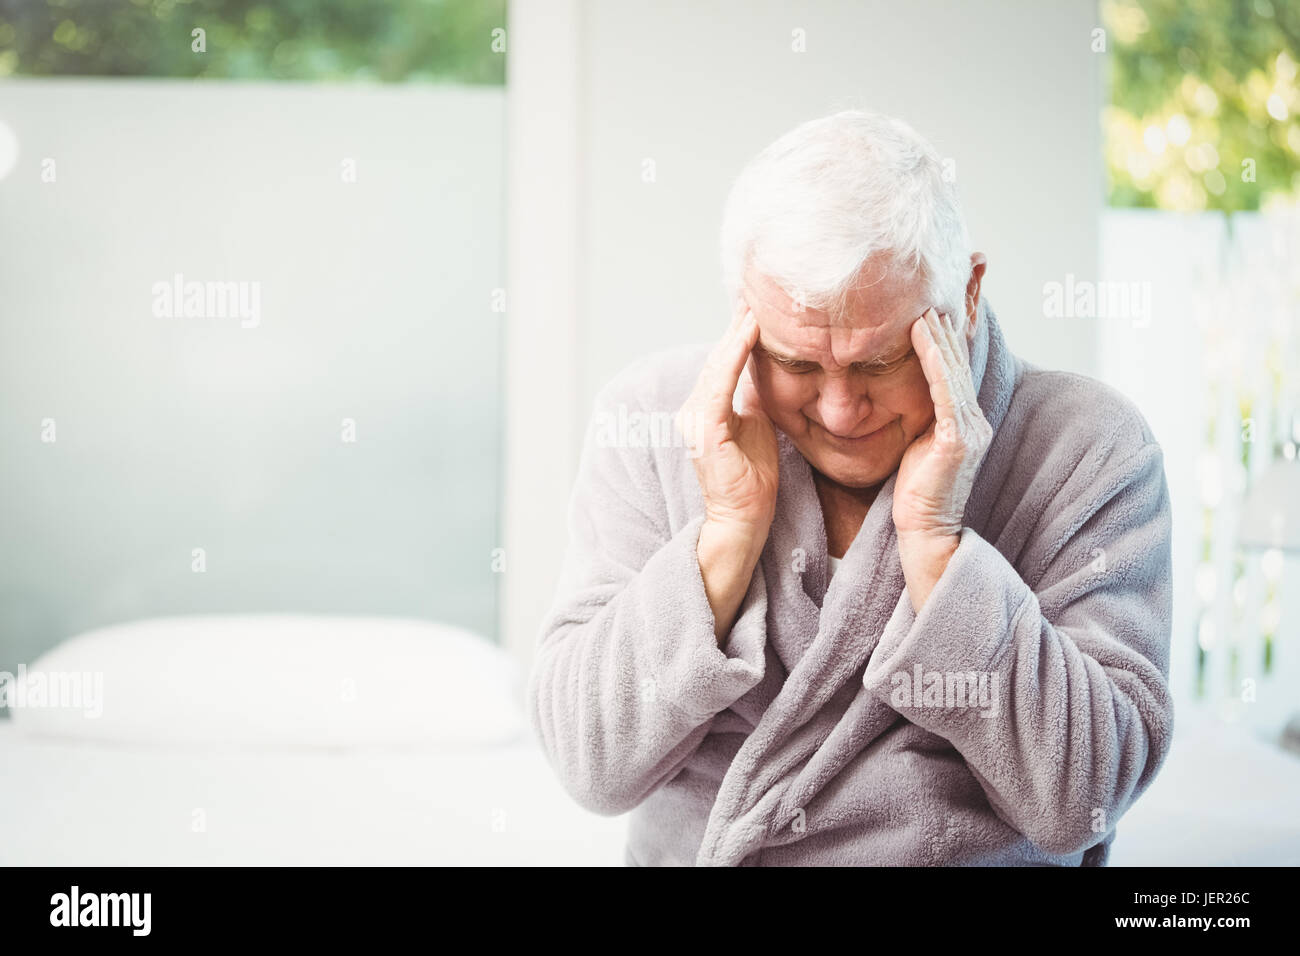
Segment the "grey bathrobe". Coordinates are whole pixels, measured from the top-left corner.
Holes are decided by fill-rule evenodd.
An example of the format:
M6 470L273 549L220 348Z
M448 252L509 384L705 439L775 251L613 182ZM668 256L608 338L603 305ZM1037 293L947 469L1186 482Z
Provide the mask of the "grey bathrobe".
M1174 712L1167 683L1170 636L1170 513L1161 452L1141 414L1121 394L1085 376L1039 369L1009 353L992 309L983 305L970 355L980 407L995 431L966 508L959 546L918 616L906 593L891 515L895 476L885 481L838 571L828 580L825 527L809 465L779 429L780 469L776 516L737 620L720 650L695 553L704 508L689 451L666 423L687 397L708 351L705 345L652 355L621 372L598 396L570 506L570 537L554 606L541 628L527 695L532 725L561 783L581 805L604 815L631 813L625 863L633 865L1104 865L1121 816L1153 780L1170 746Z

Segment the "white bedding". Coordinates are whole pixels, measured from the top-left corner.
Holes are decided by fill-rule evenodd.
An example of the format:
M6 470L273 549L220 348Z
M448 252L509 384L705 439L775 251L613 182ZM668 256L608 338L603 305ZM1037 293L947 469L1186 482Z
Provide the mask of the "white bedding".
M625 818L605 818L584 811L563 792L540 751L532 743L448 753L191 752L26 738L0 720L0 767L4 768L0 799L0 865L621 865ZM206 829L193 829L200 818Z
M565 793L530 733L513 691L518 676L506 651L469 632L440 622L381 618L277 614L182 616L131 621L79 634L43 654L19 681L24 688L73 686L80 694L30 696L0 723L0 822L0 864L69 865L497 864L622 865L625 820L599 817L582 809Z
M441 752L253 752L126 746L25 737L7 721L0 721L0 822L0 865L272 865L305 864L621 865L626 817L604 818L584 811L564 793L535 743ZM1156 783L1119 823L1110 865L1300 865L1300 760L1192 711L1179 714L1172 750ZM206 829L194 829L200 810Z
M602 818L582 810L563 792L533 743L458 753L188 752L28 739L0 721L1 819L0 865L462 864L621 865L625 818ZM1190 713L1181 720L1173 748L1158 781L1119 824L1111 865L1300 865L1300 760ZM195 832L196 809L204 812L206 829Z

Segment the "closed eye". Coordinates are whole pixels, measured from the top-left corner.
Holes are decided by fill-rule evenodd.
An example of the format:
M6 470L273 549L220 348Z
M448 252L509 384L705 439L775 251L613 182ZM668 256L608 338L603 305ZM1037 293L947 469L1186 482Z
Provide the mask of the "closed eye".
M889 374L907 365L910 360L915 355L914 350L910 350L898 358L886 363L875 361L854 363L851 367L856 372L873 375L882 375ZM793 374L807 374L821 369L820 364L813 362L805 362L778 357L770 352L765 352L776 365Z
M887 363L869 362L855 363L853 367L857 371L874 375L885 375L898 370L907 365L910 360L915 354L913 350L909 350L907 353Z
M773 357L773 360L782 368L794 374L806 374L820 369L818 363L790 361Z

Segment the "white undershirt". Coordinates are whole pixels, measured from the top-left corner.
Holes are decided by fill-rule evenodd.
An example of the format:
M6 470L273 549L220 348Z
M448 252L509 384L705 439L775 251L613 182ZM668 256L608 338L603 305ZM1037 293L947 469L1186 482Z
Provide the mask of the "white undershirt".
M827 555L829 570L829 575L833 576L838 569L842 559L829 555Z

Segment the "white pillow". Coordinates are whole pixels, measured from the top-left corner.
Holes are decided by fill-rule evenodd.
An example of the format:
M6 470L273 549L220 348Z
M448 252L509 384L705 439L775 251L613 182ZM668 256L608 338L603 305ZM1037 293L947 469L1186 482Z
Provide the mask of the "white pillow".
M29 734L121 743L196 743L245 747L406 748L483 746L519 740L527 730L516 696L518 669L505 651L470 632L449 625L400 619L286 615L233 615L149 619L91 631L63 642L27 667L20 706L9 706L15 729ZM14 674L6 696L14 702L21 673ZM46 689L44 705L35 691L42 682Z

